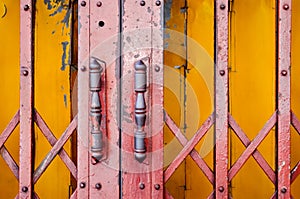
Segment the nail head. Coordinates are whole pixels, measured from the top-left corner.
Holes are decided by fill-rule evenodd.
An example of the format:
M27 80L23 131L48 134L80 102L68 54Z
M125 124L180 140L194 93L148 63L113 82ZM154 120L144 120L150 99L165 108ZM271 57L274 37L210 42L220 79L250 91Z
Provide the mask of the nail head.
M225 71L224 70L220 70L219 73L222 77L223 76L225 75Z
M156 3L157 6L160 6L161 5L161 1L157 0Z
M99 190L103 187L102 186L101 183L96 183L95 186L96 189Z
M24 7L24 10L27 11L28 11L30 7L28 7L30 6L26 4Z
M26 193L28 191L28 187L27 186L23 186L22 188L22 192Z
M221 4L220 7L221 10L224 10L226 8L225 4Z
M154 188L157 190L161 189L160 188L160 185L159 184L155 184Z
M288 10L289 9L289 5L288 4L284 4L283 7L284 10Z
M217 189L221 192L223 192L224 191L224 187L222 186L221 186Z
M145 6L146 2L145 4L145 1L140 1L140 5L143 6Z
M282 70L281 73L282 76L286 76L287 74L287 70Z
M101 7L102 6L102 2L100 1L98 1L96 5L98 6L96 7Z
M139 186L139 187L142 191L145 187L145 184L144 183L140 183Z
M85 182L81 182L80 184L80 188L85 188L86 185Z
M81 6L85 7L86 5L86 1L81 1Z

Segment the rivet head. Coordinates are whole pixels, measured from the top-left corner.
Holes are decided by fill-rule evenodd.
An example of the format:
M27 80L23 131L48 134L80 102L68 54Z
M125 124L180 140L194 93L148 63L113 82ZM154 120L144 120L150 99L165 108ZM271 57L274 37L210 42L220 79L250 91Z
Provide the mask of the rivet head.
M81 182L80 184L80 188L85 188L86 185L85 182Z
M287 74L287 70L282 70L281 73L282 76L286 76Z
M144 183L140 183L139 186L139 187L142 191L145 187L145 184Z
M140 1L140 5L143 6L145 6L146 2L145 4L145 1Z
M24 10L27 11L28 11L30 7L28 7L30 6L26 4L24 7Z
M283 7L284 10L288 10L289 9L289 5L288 4L284 4Z
M287 188L285 186L281 188L281 192L284 193L288 192L287 191Z
M224 192L224 188L225 187L221 186L218 188L219 192Z
M160 71L160 68L157 64L155 67L155 71L158 72Z
M161 189L160 188L160 185L159 184L155 184L154 188L157 190Z
M226 8L225 4L221 4L220 7L221 10L224 10Z
M22 192L26 193L28 191L28 187L27 186L23 186L22 188Z
M96 7L101 7L102 6L102 2L100 1L98 1L96 5L98 6Z
M222 77L223 76L225 75L225 71L224 70L220 70L219 73Z
M25 77L26 76L29 74L28 70L23 70L22 73Z
M86 5L86 1L81 1L81 6L85 7Z
M160 6L161 5L161 1L157 0L156 2L156 6Z
M86 71L86 67L84 66L83 65L80 69L82 70L80 71Z
M96 189L99 190L103 187L102 186L101 183L96 183L95 186Z

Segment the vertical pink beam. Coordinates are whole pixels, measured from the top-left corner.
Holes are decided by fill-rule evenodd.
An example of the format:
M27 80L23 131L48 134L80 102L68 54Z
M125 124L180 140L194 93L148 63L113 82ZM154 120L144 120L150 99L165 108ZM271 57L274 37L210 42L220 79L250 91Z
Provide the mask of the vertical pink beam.
M32 118L33 114L33 73L34 61L33 59L34 55L33 46L34 38L33 40L34 24L34 5L31 0L20 0L20 34L20 68L21 72L20 77L20 162L19 195L20 199L26 198L31 199L33 196L33 186L32 182L33 164L33 122Z
M121 94L122 98L121 102L122 118L121 123L122 147L121 151L122 177L122 193L123 199L139 198L150 199L152 186L151 181L151 147L151 110L150 90L149 79L152 70L150 61L151 57L151 25L153 9L152 8L152 0L139 0L137 1L123 1L122 20L122 86ZM134 89L135 77L135 62L140 60L143 60L146 66L147 78L147 86L145 94L146 110L146 121L145 130L147 139L146 146L146 159L141 163L135 159L134 150L134 131L136 130L135 113L135 104L136 94Z
M78 69L78 116L77 141L77 165L78 171L77 190L77 198L89 198L89 162L90 164L89 155L89 119L88 121L89 113L89 81L89 38L90 34L89 29L90 29L89 20L89 9L90 5L89 0L80 0L78 3Z
M278 102L278 137L277 135L278 143L278 156L277 187L278 191L277 191L279 199L286 199L290 198L291 191L290 188L290 147L291 143L290 126L291 121L290 120L290 72L291 60L290 56L291 50L291 0L279 0L278 3L278 56L278 94L277 98Z
M118 113L118 92L117 85L119 77L119 12L119 0L104 0L102 1L91 1L90 8L90 55L105 62L106 66L104 66L102 62L103 71L101 74L101 87L100 96L102 111L101 128L103 135L103 142L104 144L103 151L105 155L101 161L95 164L90 164L90 168L89 172L90 178L90 198L119 198L119 142Z
M215 59L216 63L215 74L215 137L216 141L215 156L215 190L217 199L224 199L228 198L228 133L228 0L216 0L215 7L215 40Z
M151 64L152 68L150 71L152 75L151 81L152 83L152 101L151 105L152 115L151 119L152 129L152 193L152 198L163 199L163 162L163 128L164 124L163 111L163 71L164 73L163 66L163 11L164 11L163 7L164 1L162 0L153 0L152 3L153 12L152 23L152 59L151 57L152 62Z

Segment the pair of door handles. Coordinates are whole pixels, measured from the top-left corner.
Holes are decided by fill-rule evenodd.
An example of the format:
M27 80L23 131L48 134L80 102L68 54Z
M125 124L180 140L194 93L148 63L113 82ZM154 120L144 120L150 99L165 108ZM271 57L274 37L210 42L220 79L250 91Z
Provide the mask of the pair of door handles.
M91 148L92 163L96 164L102 160L104 156L104 144L103 133L101 130L102 110L101 105L101 100L99 94L101 90L101 75L104 70L102 66L103 64L105 67L105 62L99 59L92 57L90 61L89 72L89 88L91 96L90 111L90 120ZM141 163L145 160L146 156L146 147L145 142L146 134L144 129L145 125L146 117L146 108L145 93L147 90L147 68L143 61L140 60L134 63L135 73L134 88L136 97L135 104L135 121L134 144L134 155L136 160Z

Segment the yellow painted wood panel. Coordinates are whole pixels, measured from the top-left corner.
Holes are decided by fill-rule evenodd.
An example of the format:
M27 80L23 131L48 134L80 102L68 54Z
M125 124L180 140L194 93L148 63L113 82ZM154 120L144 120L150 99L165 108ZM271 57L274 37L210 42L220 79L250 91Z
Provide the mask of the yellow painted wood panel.
M37 109L45 120L58 139L67 126L70 120L70 88L69 81L70 47L70 32L71 20L70 1L52 1L37 1L35 29L35 104ZM2 78L0 86L0 91L2 94L0 100L0 131L2 131L14 114L19 108L19 21L19 1L14 1L4 0L0 2L0 45L2 49L0 54ZM38 182L35 188L40 198L68 198L70 180L70 176L68 171L60 159L56 158ZM0 159L0 185L2 188L0 194L0 198L14 198L18 190L18 186L17 181L9 170L2 159ZM39 166L38 165L50 149L50 145L36 127L35 129L36 152L35 167ZM17 128L5 145L18 163L19 159L19 129ZM68 152L70 147L68 143L65 148Z
M19 1L1 0L0 3L0 44L1 48L0 59L1 76L0 91L1 95L0 102L0 131L1 133L19 108L19 44ZM12 173L1 157L0 158L0 185L1 189L0 194L0 198L14 198L18 191L18 185L17 181ZM5 144L6 147L17 162L19 161L19 128L17 128Z
M71 108L70 101L70 84L69 80L71 56L70 52L71 40L71 21L72 11L71 0L61 1L56 1L49 0L45 1L36 1L35 39L35 106L57 138L59 138L70 122L70 112ZM37 183L35 189L41 198L68 198L70 181L70 175L68 170L58 156L49 167ZM36 133L35 137L36 143L36 160L35 167L39 164L50 149L50 146L36 127ZM70 141L68 141L65 147L66 151L70 152Z
M276 98L275 83L276 79L275 34L275 9L276 5L274 0L250 1L239 1L233 1L232 8L230 15L231 20L230 25L230 61L229 66L231 67L230 78L230 86L229 90L230 96L230 112L249 138L252 140L258 133L275 110ZM273 185L252 157L251 157L242 168L232 181L231 187L231 191L233 198L269 198L275 190ZM274 170L275 166L275 130L274 128L258 148ZM231 140L230 165L234 163L244 150L245 148L231 130L230 134Z

